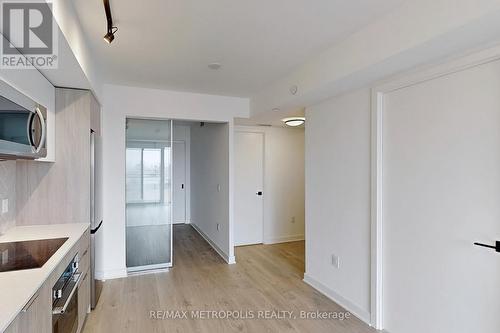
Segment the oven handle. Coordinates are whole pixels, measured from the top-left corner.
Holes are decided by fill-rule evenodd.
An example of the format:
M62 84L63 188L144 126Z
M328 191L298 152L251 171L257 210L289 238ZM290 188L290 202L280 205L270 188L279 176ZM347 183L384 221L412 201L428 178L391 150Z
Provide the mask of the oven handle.
M71 291L67 297L62 307L57 307L53 308L52 313L53 314L57 315L59 314L63 314L66 310L74 294L77 290L82 276L82 274L78 272L73 275L74 282L75 282L73 287Z

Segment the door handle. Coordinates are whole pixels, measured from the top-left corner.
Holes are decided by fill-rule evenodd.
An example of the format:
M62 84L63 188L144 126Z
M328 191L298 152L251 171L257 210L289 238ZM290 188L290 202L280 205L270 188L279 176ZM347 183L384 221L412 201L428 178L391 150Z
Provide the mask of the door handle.
M262 196L263 194L263 192L262 191L258 191L256 194L259 196Z
M184 189L184 184L181 184L181 189Z
M500 241L496 241L496 245L494 246L475 242L474 245L487 248L494 249L495 251L500 253Z

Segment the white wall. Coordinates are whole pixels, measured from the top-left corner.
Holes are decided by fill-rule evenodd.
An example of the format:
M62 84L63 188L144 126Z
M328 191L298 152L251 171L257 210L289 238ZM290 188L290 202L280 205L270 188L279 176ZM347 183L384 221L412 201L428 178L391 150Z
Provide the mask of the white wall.
M186 205L186 223L190 223L191 219L191 178L190 174L191 170L191 158L190 154L191 148L191 133L190 135L191 126L187 125L182 125L174 123L174 127L173 132L175 141L184 141L186 154L185 155L186 170L185 171L185 183ZM175 174L175 168L174 171Z
M307 109L306 144L306 264L305 281L311 284L366 321L370 321L370 138L370 91L366 89L338 97ZM335 268L331 263L333 253L340 258L340 268Z
M229 208L230 198L229 158L230 154L229 145L230 129L229 124L221 124L205 123L205 125L194 124L191 128L191 224L207 238L212 245L226 261L230 263L234 262L233 246L230 242L230 236L232 232L230 228Z
M295 129L272 127L238 126L234 131L264 133L264 186L263 190L264 210L264 243L273 243L300 240L304 239L305 192L304 185L304 165L305 161L304 150L305 143L304 134L304 129ZM240 151L235 145L235 154L243 154L246 152ZM294 217L296 222L291 222Z
M103 197L104 209L103 240L104 246L101 260L96 269L99 278L107 278L126 276L125 252L125 117L135 117L196 120L201 120L219 122L227 122L232 130L232 121L234 117L248 117L249 107L247 99L150 89L110 85L104 85L102 121L103 141ZM232 147L232 133L228 138L230 147ZM232 206L230 201L229 206L229 213L230 219ZM231 195L231 181L228 188ZM232 246L229 246L229 252L231 256ZM230 170L230 181L232 176ZM232 153L229 159L230 164Z

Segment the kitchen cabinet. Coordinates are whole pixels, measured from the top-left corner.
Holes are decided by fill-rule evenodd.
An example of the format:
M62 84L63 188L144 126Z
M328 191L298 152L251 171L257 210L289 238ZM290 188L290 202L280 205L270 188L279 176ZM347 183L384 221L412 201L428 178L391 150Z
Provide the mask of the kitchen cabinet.
M94 95L90 96L90 128L95 132L100 135L101 135L101 117L100 106L96 99L92 96Z
M16 191L17 206L23 208L18 210L16 221L17 225L76 223L90 223L90 175L91 171L90 158L90 131L101 132L100 119L100 107L92 92L85 90L57 88L55 101L56 107L56 162L52 164L29 161L16 161L16 178L17 182Z
M79 269L82 273L82 277L78 289L78 328L77 333L82 331L90 306L90 271L89 262L90 252L89 248L90 244L90 230L89 227L72 248L57 265L53 271L34 295L26 304L16 317L3 333L52 333L52 288L63 272L74 257L78 254L79 260Z
M85 322L86 317L88 312L90 308L90 270L87 270L83 275L82 280L78 289L78 331L82 331L81 330Z
M78 331L82 331L81 330L85 322L86 316L90 309L90 281L91 277L90 266L90 237L89 233L86 233L82 236L82 240L78 243L80 244L79 249L79 269L82 274L82 279L79 286L78 291Z
M51 311L52 305L51 286L46 282L30 300L26 304L20 313L7 329L4 333L48 333L52 332L52 325L51 321L52 315Z

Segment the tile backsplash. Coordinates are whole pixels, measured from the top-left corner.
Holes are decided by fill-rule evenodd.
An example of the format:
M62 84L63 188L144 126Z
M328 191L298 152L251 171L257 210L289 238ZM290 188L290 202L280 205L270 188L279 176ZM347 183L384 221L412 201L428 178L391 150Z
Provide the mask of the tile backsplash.
M16 161L0 161L0 234L2 234L8 229L15 226L16 206ZM2 202L4 199L8 199L8 213L2 213Z

